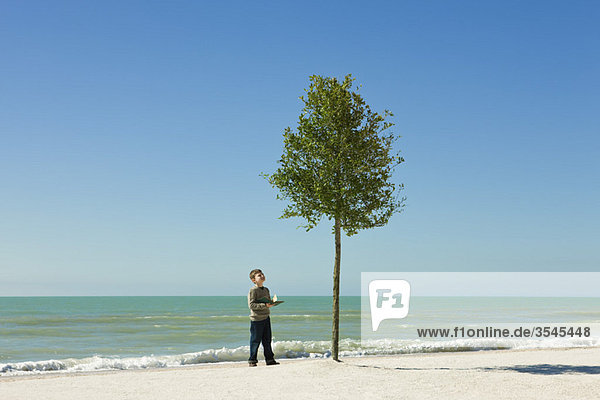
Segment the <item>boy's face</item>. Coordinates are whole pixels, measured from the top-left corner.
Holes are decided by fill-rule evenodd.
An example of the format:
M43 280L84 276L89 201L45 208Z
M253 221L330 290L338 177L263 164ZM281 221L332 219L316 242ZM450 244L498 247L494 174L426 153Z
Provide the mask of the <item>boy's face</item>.
M265 275L261 272L259 272L254 275L254 279L252 281L258 285L258 286L262 286L265 280L266 280Z

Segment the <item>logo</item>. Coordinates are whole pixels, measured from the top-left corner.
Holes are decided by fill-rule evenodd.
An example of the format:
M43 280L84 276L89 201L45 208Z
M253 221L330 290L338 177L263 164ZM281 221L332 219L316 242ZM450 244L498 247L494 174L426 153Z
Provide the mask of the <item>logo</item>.
M387 319L401 319L406 317L409 311L410 289L410 284L404 280L374 280L369 283L369 293L372 328L373 331L377 331L381 322Z

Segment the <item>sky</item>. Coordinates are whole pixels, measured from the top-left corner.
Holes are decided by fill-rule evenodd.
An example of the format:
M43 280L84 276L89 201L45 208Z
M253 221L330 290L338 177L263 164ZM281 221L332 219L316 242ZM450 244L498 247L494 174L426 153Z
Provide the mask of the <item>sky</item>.
M284 128L295 127L303 104L299 99L313 74L339 77L352 73L364 99L375 111L392 110L395 134L402 136L396 144L406 161L395 170L394 182L405 184L406 207L385 226L342 238L341 295L359 295L361 271L600 271L600 160L599 2L591 1L388 1L299 2L101 1L2 1L0 13L0 296L94 295L245 295L251 284L247 275L253 267L263 268L271 292L280 295L331 295L335 242L327 219L309 233L297 228L303 220L278 219L285 205L260 174L274 172L282 152Z

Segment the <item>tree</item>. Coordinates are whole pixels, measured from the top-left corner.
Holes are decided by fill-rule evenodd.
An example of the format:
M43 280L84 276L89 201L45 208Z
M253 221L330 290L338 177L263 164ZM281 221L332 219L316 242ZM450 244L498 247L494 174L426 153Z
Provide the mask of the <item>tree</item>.
M353 79L351 75L346 75L342 83L335 78L312 75L309 89L305 89L306 95L301 97L304 107L298 121L297 132L287 127L284 132L284 151L279 163L279 168L271 175L263 174L270 184L279 190L278 199L290 201L280 218L301 217L308 222L303 226L308 231L316 226L325 215L333 224L332 230L335 237L335 256L333 282L332 358L338 362L339 336L339 296L341 252L341 229L350 237L362 229L384 226L393 214L402 210L405 198L399 199L397 193L403 189L403 185L391 183L392 170L405 160L391 149L397 137L384 131L395 125L385 119L394 115L386 109L382 115L372 111L357 91L351 91Z

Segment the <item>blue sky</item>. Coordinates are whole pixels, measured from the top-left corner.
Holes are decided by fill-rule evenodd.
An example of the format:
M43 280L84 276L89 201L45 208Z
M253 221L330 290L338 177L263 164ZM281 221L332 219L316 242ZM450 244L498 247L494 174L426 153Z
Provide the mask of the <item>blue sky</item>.
M276 219L285 206L259 174L274 171L281 153L283 128L295 125L302 106L299 100L311 74L342 77L352 72L365 99L376 110L391 109L405 163L397 169L394 181L404 183L408 206L385 226L342 240L342 294L358 295L362 271L596 271L600 270L599 145L600 56L598 52L600 5L593 1L271 2L4 1L1 6L0 47L3 61L0 65L0 295L245 295L250 283L246 274L255 266L263 268L271 291L281 295L330 295L334 249L329 221L308 233L296 228L302 221Z

